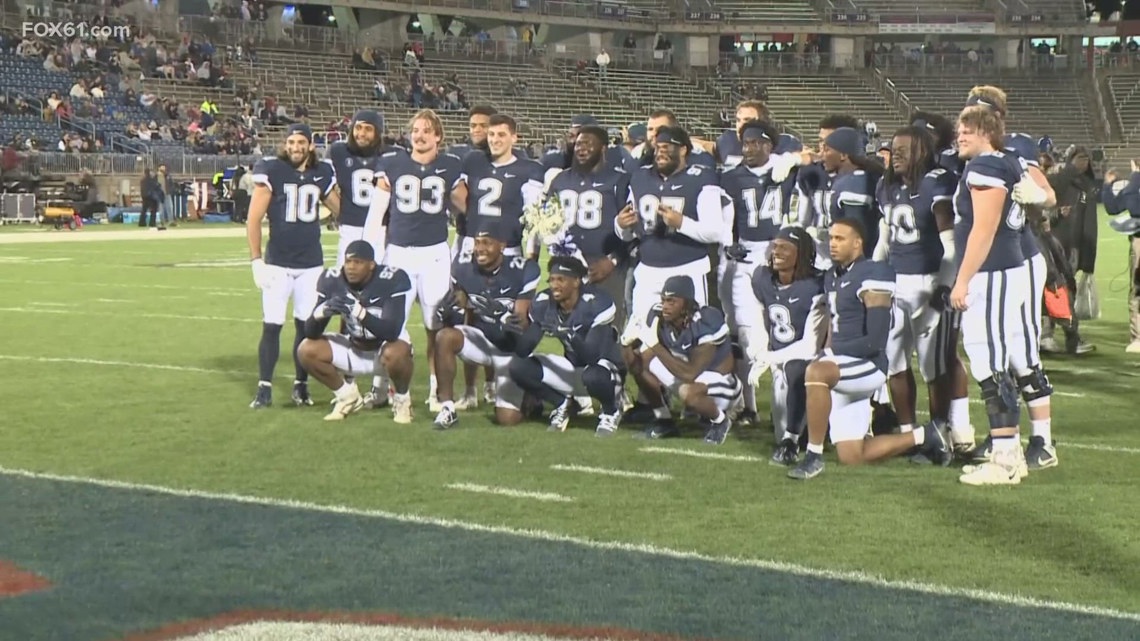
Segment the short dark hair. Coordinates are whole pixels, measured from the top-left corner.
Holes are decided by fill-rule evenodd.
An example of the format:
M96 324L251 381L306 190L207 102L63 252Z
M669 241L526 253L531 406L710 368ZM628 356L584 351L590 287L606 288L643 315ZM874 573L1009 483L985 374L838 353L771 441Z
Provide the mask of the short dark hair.
M469 109L469 116L473 116L478 115L491 117L497 115L498 111L495 107L488 105L475 105Z
M578 278L585 278L588 273L586 265L580 260L572 256L559 255L551 257L548 262L547 270L548 274L552 274L556 272L555 266L559 268L557 271L569 271Z
M866 227L858 218L848 216L833 220L831 224L833 225L845 225L854 231L866 245L868 234Z
M648 119L666 118L669 120L670 126L676 126L678 122L676 114L672 110L663 108L661 109L657 109L651 112Z
M853 116L842 114L832 114L820 119L819 128L833 130L843 128L860 129L857 119Z
M510 132L514 135L517 131L517 123L511 116L496 113L490 117L489 126L491 127L503 125L507 126Z
M599 126L595 125L588 125L580 127L577 135L587 135L595 137L603 147L607 146L609 141L609 136L606 130Z

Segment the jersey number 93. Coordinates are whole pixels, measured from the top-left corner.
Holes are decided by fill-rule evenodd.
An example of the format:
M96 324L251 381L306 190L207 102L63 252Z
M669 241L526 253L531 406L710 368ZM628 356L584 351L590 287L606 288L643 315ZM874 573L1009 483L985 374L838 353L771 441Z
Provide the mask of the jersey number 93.
M420 213L432 215L439 214L443 211L446 186L443 178L434 175L421 178L406 174L399 177L393 185L394 204L397 211L404 214L411 214Z

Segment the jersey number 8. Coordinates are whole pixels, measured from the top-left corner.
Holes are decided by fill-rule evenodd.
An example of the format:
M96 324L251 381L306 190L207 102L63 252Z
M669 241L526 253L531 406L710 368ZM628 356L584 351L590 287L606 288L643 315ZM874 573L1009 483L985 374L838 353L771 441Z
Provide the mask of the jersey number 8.
M584 230L591 230L599 228L602 223L602 209L603 199L602 194L594 190L588 190L581 193L569 189L558 192L564 214L568 222Z
M440 214L443 210L446 185L443 179L438 176L427 176L421 179L413 175L406 174L399 177L393 185L393 193L396 210L404 214L412 214L421 213L431 215ZM424 195L425 191L430 192L425 199Z
M782 305L772 305L768 307L768 315L772 337L777 341L787 344L795 340L795 329L792 323L790 310L786 307Z
M314 184L304 184L300 185L289 183L282 186L286 197L285 221L291 223L295 222L310 223L316 222L319 217L319 205L322 195L320 187Z

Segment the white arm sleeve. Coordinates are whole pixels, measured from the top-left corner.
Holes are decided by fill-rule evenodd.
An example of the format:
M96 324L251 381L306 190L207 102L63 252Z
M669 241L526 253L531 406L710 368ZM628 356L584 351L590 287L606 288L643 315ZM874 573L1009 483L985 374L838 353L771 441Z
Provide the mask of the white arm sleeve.
M940 266L937 278L938 284L953 287L957 274L957 260L955 243L953 230L947 230L939 233L943 246L944 254Z
M385 243L386 229L384 222L384 218L388 210L391 196L390 192L374 185L369 209L364 226L363 237L373 244L377 259L382 256Z
M873 252L872 260L881 262L886 260L889 255L889 237L890 231L889 224L884 216L879 220L879 237Z
M794 224L805 228L813 226L814 221L810 218L813 210L810 196L807 194L797 185L795 188L798 194L797 203L798 209L795 213L795 220Z
M677 232L703 243L719 243L724 233L724 213L722 205L723 190L717 185L706 185L699 194L696 205L697 213L696 220L684 216Z
M624 229L620 227L615 216L615 220L613 225L615 233L623 242L629 242L635 239L634 227ZM634 205L635 213L637 208L634 202L632 191L627 196L627 204ZM635 225L642 224L639 219Z

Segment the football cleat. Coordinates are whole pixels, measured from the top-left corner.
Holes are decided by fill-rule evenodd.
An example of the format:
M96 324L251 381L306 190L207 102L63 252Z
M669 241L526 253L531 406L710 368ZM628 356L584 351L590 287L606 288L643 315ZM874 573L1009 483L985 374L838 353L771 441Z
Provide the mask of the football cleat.
M393 419L395 423L402 424L410 424L413 420L413 404L409 393L402 396L396 396L392 397Z
M620 412L612 414L600 414L595 434L596 437L608 437L613 435L620 424L621 416Z
M808 452L803 460L796 466L787 472L788 477L795 480L806 480L814 478L824 471L824 462L822 454Z
M726 440L728 434L732 426L732 420L726 415L722 421L712 424L707 430L703 439L705 444L714 445L722 445Z
M1028 469L1026 461L1020 448L1016 448L1006 453L994 452L989 461L974 465L965 465L962 469L962 474L959 479L964 484L979 486L984 485L1015 485L1028 476Z
M255 399L250 403L249 407L253 409L262 409L270 407L272 404L272 387L265 385L259 385Z
M623 413L623 422L630 423L648 423L654 421L653 409L647 403L636 403Z
M798 458L798 445L794 439L783 439L776 447L771 458L768 462L773 465L786 466L790 467L796 465Z
M574 402L573 397L567 397L563 402L551 412L549 419L549 424L548 431L555 432L562 432L566 430L569 425L571 406Z
M486 382L483 387L483 402L489 405L494 403L496 398L496 386L494 382Z
M974 448L969 458L976 464L987 462L992 459L992 437L987 435L983 441Z
M467 393L455 402L455 406L456 410L472 410L477 408L479 404L479 399L477 395L473 393Z
M932 462L944 467L949 466L953 459L953 452L949 437L948 431L943 422L937 420L933 420L919 427L925 431L925 438L921 453Z
M432 393L429 397L425 402L428 406L429 412L436 413L440 412L442 409L442 404L435 393Z
M323 418L327 421L337 421L344 420L347 416L360 410L366 405L358 390L354 387L343 397L337 399L331 412Z
M389 394L374 386L363 398L363 402L366 407L373 409L378 409L389 406L391 400ZM336 399L333 400L335 404Z
M651 439L662 439L680 436L680 430L675 421L671 418L666 419L657 419L642 432L638 436Z
M1032 436L1024 453L1028 470L1039 470L1057 466L1059 462L1054 443L1046 443L1043 437L1039 436Z
M293 386L292 395L292 401L297 406L313 406L314 404L308 388L307 383L301 382L295 382Z
M441 408L433 422L433 429L440 431L449 429L458 424L459 418L457 412L453 410Z
M760 424L759 423L759 419L756 411L744 409L737 417L734 421L738 426L746 427Z

